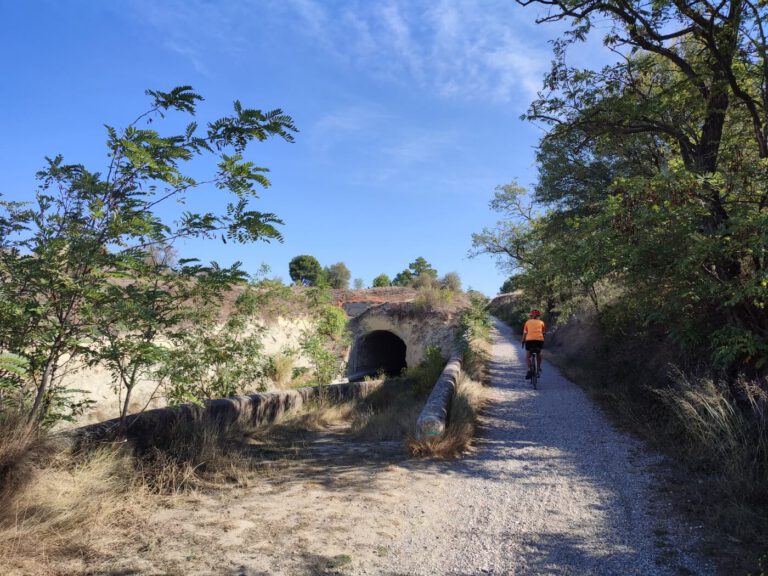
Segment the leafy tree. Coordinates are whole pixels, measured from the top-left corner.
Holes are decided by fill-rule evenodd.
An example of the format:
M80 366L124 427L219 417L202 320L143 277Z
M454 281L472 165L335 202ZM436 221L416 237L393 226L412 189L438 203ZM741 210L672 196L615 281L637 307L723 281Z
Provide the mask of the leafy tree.
M104 172L94 172L79 164L66 164L61 156L47 159L47 166L37 174L40 184L34 203L0 201L0 348L22 356L29 365L22 395L30 394L24 410L30 423L42 422L67 393L60 383L66 370L81 365L83 359L98 360L103 349L88 344L101 337L93 328L105 325L104 314L120 309L126 314L125 325L131 325L131 317L144 306L115 306L133 297L143 298L151 287L152 266L144 265L152 247L170 245L174 239L202 237L238 242L282 240L276 226L282 222L273 214L253 211L249 202L257 196L258 188L270 185L265 170L244 157L249 143L276 136L292 142L293 121L280 110L268 112L245 108L236 100L233 114L209 122L201 135L197 122L191 122L181 134L163 135L151 126L172 113L192 116L201 97L186 85L167 92L148 90L152 105L125 129L107 128L109 163ZM174 225L161 219L158 209L165 204L181 203L193 194L210 190L219 195L220 212L183 213ZM216 158L215 172L207 179L198 180L182 170L186 164L201 155ZM216 277L230 277L226 269L220 269Z
M289 276L295 282L307 286L317 286L323 283L323 270L320 264L316 258L310 255L300 255L293 258L289 264Z
M411 286L413 282L413 273L408 269L406 269L396 275L392 281L392 286L396 286L405 287Z
M506 279L500 288L498 293L503 294L510 293L516 290L515 277L511 276Z
M532 297L562 311L578 298L588 298L604 322L617 317L616 310L650 332L662 332L696 356L704 352L722 368L737 365L744 369L768 370L768 320L765 291L768 205L766 127L766 90L768 75L763 8L749 3L662 3L651 6L635 1L573 3L559 0L535 0L521 3L545 5L549 10L541 21L570 21L572 29L555 47L555 62L545 81L546 89L530 107L528 118L552 126L541 143L538 156L540 173L534 199L548 211L533 212L523 190L499 190L491 208L505 215L496 227L474 236L475 250L499 255L515 277L515 284ZM604 43L622 57L599 72L568 67L565 53L572 43L584 40L596 20L611 24Z
M362 278L355 278L353 282L354 289L359 290L364 289L365 286L364 281Z
M394 283L390 279L388 275L384 273L374 277L372 285L374 287L386 287Z
M330 266L325 269L325 276L326 280L330 286L335 289L345 289L349 287L349 282L351 277L351 273L347 267L343 262L339 262Z
M112 373L120 404L120 427L124 426L135 387L141 379L153 379L159 366L169 362L183 373L185 380L172 379L173 391L167 394L171 402L193 399L199 401L210 396L200 396L199 390L218 391L226 391L222 385L205 387L208 370L217 364L205 350L206 336L199 331L204 325L210 333L212 323L216 324L224 293L237 281L245 281L245 276L236 265L224 271L215 265L206 267L189 260L182 260L177 267L167 263L168 252L152 250L148 253L131 282L111 284L104 292L109 305L95 318L91 362L105 365ZM235 356L236 348L217 341L215 353L218 363L231 362L244 366L256 356L251 350L247 359ZM238 298L233 316L226 321L226 337L237 339L242 326L237 320L244 296ZM193 370L189 358L204 364L206 375ZM172 351L160 339L173 343Z
M427 276L436 279L438 274L428 261L422 257L418 257L416 260L409 264L409 268L414 278Z
M0 410L10 410L16 412L22 412L25 403L24 388L24 384L27 378L28 366L28 361L24 358L15 354L9 353L0 353Z
M424 257L419 257L409 264L409 267L396 275L391 284L394 286L401 286L430 287L435 283L438 273Z
M453 292L461 292L461 279L458 273L454 272L447 272L440 280L440 284L441 288L446 289Z

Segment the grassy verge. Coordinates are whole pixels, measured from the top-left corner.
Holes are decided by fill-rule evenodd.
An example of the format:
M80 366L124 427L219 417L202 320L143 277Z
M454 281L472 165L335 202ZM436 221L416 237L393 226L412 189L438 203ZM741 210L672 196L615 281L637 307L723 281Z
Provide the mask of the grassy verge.
M130 459L118 450L104 449L75 457L66 451L57 451L51 440L38 439L36 448L30 445L31 450L39 450L40 443L46 444L45 456L39 451L27 454L23 482L18 477L11 490L5 491L0 518L0 554L3 574L32 574L41 575L84 572L86 564L114 558L115 549L128 543L140 542L146 534L142 523L150 509L148 492L136 480Z

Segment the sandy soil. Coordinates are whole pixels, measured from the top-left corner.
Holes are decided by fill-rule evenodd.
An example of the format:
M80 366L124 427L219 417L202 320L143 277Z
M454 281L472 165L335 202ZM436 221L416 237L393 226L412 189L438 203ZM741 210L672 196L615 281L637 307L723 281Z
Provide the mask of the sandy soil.
M700 534L676 515L668 501L654 491L653 468L663 464L661 458L647 451L639 442L614 429L582 392L547 363L537 392L525 381L521 349L506 327L497 323L491 370L493 400L485 416L475 452L454 463L407 460L400 443L357 444L330 435L279 460L248 488L179 498L155 513L147 526L146 537L132 553L116 558L105 573L261 575L348 574L506 574L636 574L651 575L712 574L715 570L694 553Z

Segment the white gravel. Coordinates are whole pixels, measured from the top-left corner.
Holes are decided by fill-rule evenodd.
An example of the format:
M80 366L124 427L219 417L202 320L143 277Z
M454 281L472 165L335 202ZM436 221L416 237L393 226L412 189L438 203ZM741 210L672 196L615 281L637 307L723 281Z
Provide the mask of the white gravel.
M398 495L397 510L387 512L405 519L397 535L374 562L355 565L352 572L363 574L455 575L537 575L541 574L608 575L640 574L648 575L714 574L714 568L690 552L698 536L654 490L654 478L649 467L660 464L660 457L647 451L640 442L616 430L580 389L560 375L552 365L545 363L539 389L534 391L524 377L524 353L517 338L502 322L496 322L491 370L492 401L486 412L476 451L458 462L410 462L405 464L411 481L409 489Z

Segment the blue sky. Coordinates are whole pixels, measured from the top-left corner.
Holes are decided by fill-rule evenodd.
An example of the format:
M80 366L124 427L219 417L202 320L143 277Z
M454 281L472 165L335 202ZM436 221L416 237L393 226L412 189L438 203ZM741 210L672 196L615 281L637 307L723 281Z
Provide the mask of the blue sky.
M288 261L298 254L312 254L325 266L342 260L367 286L379 272L393 276L422 255L441 273L459 272L464 285L494 295L505 278L489 257L467 258L472 233L496 222L487 206L496 186L517 179L526 186L535 181L534 151L542 129L519 119L539 87L552 57L548 41L558 32L555 27L535 25L536 10L522 8L511 0L397 0L109 1L0 1L3 17L0 23L2 83L0 117L0 191L6 199L30 198L35 188L34 175L47 155L63 154L68 162L81 162L96 171L106 162L104 123L123 127L147 107L146 90L190 84L207 99L199 107L198 120L208 120L229 112L234 98L260 109L283 108L300 129L293 144L275 140L252 146L249 158L270 169L271 185L253 207L282 217L285 242L239 246L212 241L177 245L178 253L227 264L239 259L250 273L267 263L274 274L288 280ZM188 207L205 207L215 201L213 190Z

